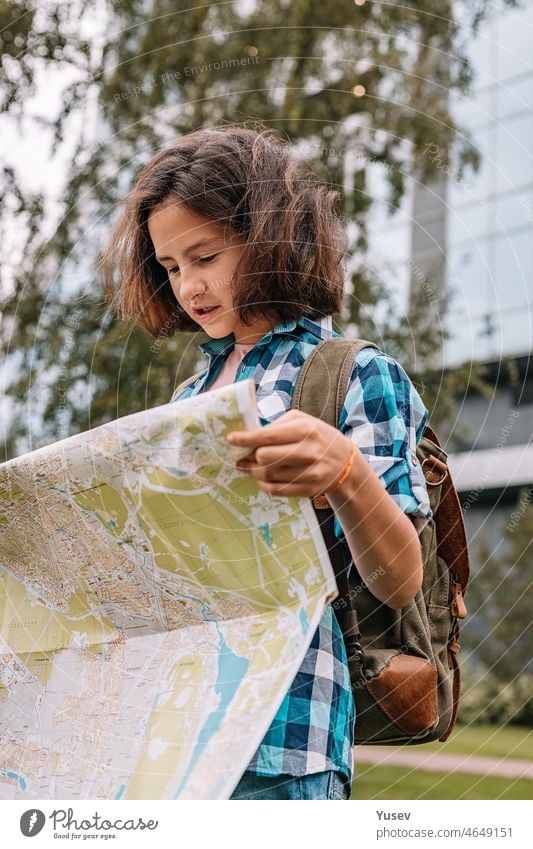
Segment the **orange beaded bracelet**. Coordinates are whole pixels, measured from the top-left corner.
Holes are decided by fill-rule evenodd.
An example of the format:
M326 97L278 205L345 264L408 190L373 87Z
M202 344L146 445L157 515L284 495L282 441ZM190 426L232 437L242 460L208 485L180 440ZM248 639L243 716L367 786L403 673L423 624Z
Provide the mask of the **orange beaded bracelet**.
M352 440L351 447L351 452L345 468L341 477L335 485L329 490L325 490L322 494L330 493L336 491L342 484L348 476L352 466L356 451L356 445Z

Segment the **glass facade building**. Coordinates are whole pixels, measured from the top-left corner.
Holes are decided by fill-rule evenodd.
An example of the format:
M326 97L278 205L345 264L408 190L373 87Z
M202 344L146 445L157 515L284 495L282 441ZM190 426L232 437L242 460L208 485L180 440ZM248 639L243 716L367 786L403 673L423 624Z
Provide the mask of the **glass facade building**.
M481 155L477 174L468 166L461 177L453 165L447 167L445 152L435 139L426 152L443 175L428 187L411 181L400 209L390 218L385 203L385 174L376 166L371 169L370 191L377 200L371 217L369 264L398 298L398 308L408 310L409 281L415 286L421 283L438 296L441 285L450 297L446 315L438 315L453 337L443 343L442 365L447 368L469 360L498 361L501 357L527 355L533 348L532 302L533 298L533 1L527 0L519 9L492 9L490 18L468 42L474 82L469 95L451 95L450 108L461 130Z
M499 548L522 487L530 487L533 480L533 378L530 362L533 346L533 1L527 0L518 9L492 7L489 19L468 42L475 83L467 96L451 95L450 108L457 122L480 154L480 170L465 169L464 176L447 163L446 152L439 148L438 139L426 149L436 165L442 164L432 185L412 184L397 214L388 220L383 203L378 203L371 233L370 263L386 285L398 295L398 304L408 312L409 286L425 286L430 294L445 291L450 299L446 310L436 314L435 333L442 322L451 336L444 341L436 367L451 368L465 362L480 361L487 365L487 378L494 390L488 398L468 388L458 402L457 418L453 426L453 442L443 444L450 453L450 467L462 501L474 568L479 568L478 545L483 538L494 552ZM378 173L374 181L378 196L384 177ZM502 366L505 359L511 364L511 370Z
M478 174L465 176L462 182L449 177L447 187L446 280L454 295L448 317L456 339L445 348L444 361L450 365L472 350L475 359L496 360L503 356L527 354L533 347L531 308L533 297L533 3L527 2L520 8L494 13L471 44L470 55L475 74L474 91L467 97L454 97L451 106L456 118L467 130L482 158Z

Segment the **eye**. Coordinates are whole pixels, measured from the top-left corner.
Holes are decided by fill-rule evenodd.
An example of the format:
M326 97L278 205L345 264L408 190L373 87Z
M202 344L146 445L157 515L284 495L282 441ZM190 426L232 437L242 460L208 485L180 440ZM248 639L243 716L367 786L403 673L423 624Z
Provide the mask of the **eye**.
M216 258L218 254L216 253L208 256L200 257L192 262L198 262L204 264L208 264ZM180 274L180 270L178 266L168 269L168 275Z

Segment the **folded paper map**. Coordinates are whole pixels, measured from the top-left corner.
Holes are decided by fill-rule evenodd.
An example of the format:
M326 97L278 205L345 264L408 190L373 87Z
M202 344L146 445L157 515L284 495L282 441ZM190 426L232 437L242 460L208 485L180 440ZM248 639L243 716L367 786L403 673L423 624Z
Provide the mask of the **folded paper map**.
M249 450L230 446L225 438L230 431L258 426L254 382L247 380L187 399L130 415L0 464L0 799L228 799L267 730L300 665L326 604L337 594L333 572L310 499L273 497L260 490L254 477L235 468L235 461Z

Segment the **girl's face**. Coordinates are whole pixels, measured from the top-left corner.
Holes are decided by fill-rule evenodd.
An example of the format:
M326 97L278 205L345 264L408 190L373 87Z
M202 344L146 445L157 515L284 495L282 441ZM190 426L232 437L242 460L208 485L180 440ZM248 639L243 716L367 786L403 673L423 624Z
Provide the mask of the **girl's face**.
M237 234L225 236L223 227L212 221L191 211L183 204L176 201L167 201L155 208L149 215L148 228L158 262L167 270L173 292L178 302L193 319L213 338L222 338L230 333L234 334L236 343L255 344L274 326L274 321L269 322L262 319L248 326L242 324L233 307L233 291L240 281L234 279L235 270L242 250L242 242ZM203 314L199 307L216 307L212 312Z

